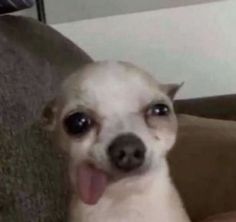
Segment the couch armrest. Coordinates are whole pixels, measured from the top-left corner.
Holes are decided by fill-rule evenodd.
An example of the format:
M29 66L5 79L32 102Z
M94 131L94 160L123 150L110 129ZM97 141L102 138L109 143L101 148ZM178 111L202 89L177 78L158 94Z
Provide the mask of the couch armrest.
M61 34L49 26L43 24L33 19L16 16L5 15L0 17L0 106L0 123L4 128L4 130L12 135L23 128L33 123L36 119L40 117L43 106L55 96L61 81L68 75L83 65L93 60L81 49L67 39Z
M175 109L177 113L189 114L192 115L209 118L228 120L236 120L236 93L231 95L216 96L210 97L192 99L176 100L175 103Z

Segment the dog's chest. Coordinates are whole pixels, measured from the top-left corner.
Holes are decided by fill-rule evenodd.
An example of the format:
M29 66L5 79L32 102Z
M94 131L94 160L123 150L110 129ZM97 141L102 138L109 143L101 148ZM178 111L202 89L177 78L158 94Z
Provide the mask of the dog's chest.
M152 201L146 202L139 202L138 198L133 197L133 200L126 201L114 202L110 200L104 200L99 204L95 207L91 208L87 208L81 209L82 217L80 222L122 222L150 222L163 221L164 217L164 210L161 206L157 206L160 203L156 203L156 205L156 207ZM157 209L159 209L158 211L157 213Z
M78 208L74 210L78 217L73 217L75 218L72 222L129 222L188 222L187 217L183 209L180 201L177 195L174 193L170 199L168 196L157 195L160 197L154 196L149 196L147 194L144 198L142 195L130 195L129 198L115 198L115 200L108 197L104 197L97 205L93 206L89 206L78 204ZM119 196L118 192L116 195Z

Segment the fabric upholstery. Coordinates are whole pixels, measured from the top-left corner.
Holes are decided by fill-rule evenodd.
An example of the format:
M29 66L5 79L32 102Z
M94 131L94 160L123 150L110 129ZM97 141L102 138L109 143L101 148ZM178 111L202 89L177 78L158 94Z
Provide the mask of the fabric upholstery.
M68 75L82 65L92 61L86 53L53 29L38 22L32 19L12 16L2 16L0 19L0 182L0 221L9 222L53 222L66 221L66 216L68 189L66 177L64 172L66 172L66 162L59 153L55 151L44 133L36 122L40 117L42 110L46 103L52 99L55 95L60 82Z
M236 220L236 212L227 212L229 213L225 213L213 216L203 221L205 222L235 222Z
M16 133L18 129L22 130L27 124L32 124L40 115L44 104L52 99L55 95L60 81L80 66L91 61L91 58L84 52L56 31L51 28L32 19L14 16L2 16L0 19L0 104L0 124L8 135Z
M201 98L192 99L176 100L175 103L175 108L177 113L182 113L199 116L209 118L221 119L226 120L236 120L236 94L232 94L230 95L226 95L216 96Z
M0 14L5 13L13 12L14 11L21 10L27 8L29 8L33 6L35 2L34 0L1 0L0 3Z
M169 157L172 175L179 191L184 200L188 211L194 221L199 221L211 215L232 211L236 209L236 139L236 121L228 121L195 117L196 116L183 115L179 115L179 133L177 142L175 147L170 153Z
M0 187L0 221L9 222L36 222L40 221L45 222L51 222L66 221L67 215L66 209L68 205L69 189L66 178L67 178L66 162L63 155L61 155L53 146L45 133L40 129L39 125L34 124L13 137L12 139L0 143L0 176L1 180Z

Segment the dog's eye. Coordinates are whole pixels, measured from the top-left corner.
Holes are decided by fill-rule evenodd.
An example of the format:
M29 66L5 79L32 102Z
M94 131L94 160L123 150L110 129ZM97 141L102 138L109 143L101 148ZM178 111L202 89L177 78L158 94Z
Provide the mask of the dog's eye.
M64 123L64 125L68 134L75 136L81 136L85 134L90 130L93 125L93 121L87 114L80 112L76 112L65 118Z
M147 115L152 116L167 116L170 112L170 108L165 104L158 103L156 104L155 104L149 107L149 109L147 111Z

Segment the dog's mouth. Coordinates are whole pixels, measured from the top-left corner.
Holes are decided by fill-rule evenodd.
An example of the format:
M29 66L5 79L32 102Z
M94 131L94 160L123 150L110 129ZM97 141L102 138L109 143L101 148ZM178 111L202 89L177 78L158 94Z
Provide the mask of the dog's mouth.
M149 170L150 166L148 165L141 167L134 171L123 173L119 171L113 169L112 172L109 173L104 170L98 168L93 164L87 162L83 162L85 163L82 163L77 166L76 189L82 202L89 205L95 205L100 199L106 190L107 186L110 184L115 183L120 180L130 177L131 178L136 176L140 176L144 174Z
M75 190L79 195L82 202L89 205L95 205L100 199L106 190L107 186L121 180L129 177L131 178L145 174L150 168L150 161L144 161L146 163L136 169L126 172L120 170L111 166L109 170L104 170L96 166L96 164L89 162L91 161L86 161L79 164L76 169L76 185Z
M77 173L77 180L76 178L78 192L82 201L87 204L92 205L96 204L102 196L105 191L108 184L108 174L102 170L96 168L92 165L87 163L83 163L78 166Z

